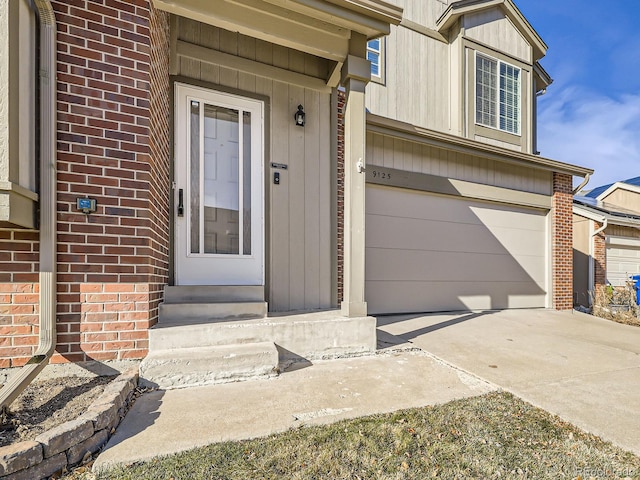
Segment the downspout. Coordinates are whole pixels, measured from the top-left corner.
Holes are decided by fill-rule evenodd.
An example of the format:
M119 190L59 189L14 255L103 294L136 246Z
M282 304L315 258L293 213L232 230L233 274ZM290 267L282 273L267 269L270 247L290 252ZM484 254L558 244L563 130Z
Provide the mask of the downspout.
M602 227L595 231L594 232L592 235L592 237L594 237L606 229L608 225L608 219L605 217L603 217L603 223Z
M57 220L56 195L56 24L54 11L49 0L32 0L31 4L37 14L40 37L40 61L39 70L40 92L40 193L39 197L40 211L40 263L39 281L40 285L39 344L37 350L27 364L17 371L0 390L0 410L3 410L11 404L47 364L55 349L56 335L56 224Z
M590 174L587 173L582 183L575 188L572 192L574 195L580 191L586 186L590 179Z

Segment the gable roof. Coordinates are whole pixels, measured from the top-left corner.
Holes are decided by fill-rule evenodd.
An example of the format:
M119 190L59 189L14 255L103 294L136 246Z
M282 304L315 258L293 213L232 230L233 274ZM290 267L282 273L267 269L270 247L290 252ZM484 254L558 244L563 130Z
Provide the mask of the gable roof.
M534 60L538 60L545 56L548 48L546 44L520 11L513 2L512 0L461 0L451 3L449 6L437 21L436 24L438 32L442 33L450 28L462 16L466 14L474 13L494 7L500 7L508 18L512 21L515 26L532 46L534 54Z
M640 227L640 214L616 205L601 201L591 197L583 196L574 196L573 203L573 212L584 217L599 221L606 219L608 223L615 225Z
M640 187L640 176L618 182L612 183L597 187L586 193L584 196L598 199L601 197L605 196L613 190L617 188L625 188L625 186ZM635 188L631 188L631 190L636 190Z

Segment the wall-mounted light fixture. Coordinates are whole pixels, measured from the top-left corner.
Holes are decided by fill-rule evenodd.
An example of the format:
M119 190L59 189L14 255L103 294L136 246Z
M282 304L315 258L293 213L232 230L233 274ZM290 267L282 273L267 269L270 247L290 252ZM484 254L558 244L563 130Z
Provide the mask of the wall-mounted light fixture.
M305 125L305 117L304 108L302 105L298 105L298 110L294 115L295 125L297 126L304 127Z

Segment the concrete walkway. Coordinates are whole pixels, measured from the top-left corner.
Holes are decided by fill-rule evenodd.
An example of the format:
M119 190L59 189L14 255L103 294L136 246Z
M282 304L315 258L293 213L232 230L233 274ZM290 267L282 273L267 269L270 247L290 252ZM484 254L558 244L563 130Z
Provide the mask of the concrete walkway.
M213 386L146 393L138 400L95 463L97 469L119 463L128 463L225 440L236 440L263 436L307 424L327 423L342 419L448 402L455 399L483 394L501 387L589 432L594 433L640 456L640 328L621 325L579 313L538 310L383 317L378 318L379 342L391 347L373 356L316 362L285 373L276 378Z
M322 361L286 372L275 378L212 386L146 393L137 400L94 465L95 470L114 464L128 463L226 440L237 440L269 435L302 425L328 423L343 419L443 403L456 399L478 395L493 391L495 387L475 377L446 365L422 351L407 351L405 345L372 356Z
M623 325L575 312L559 312L542 310L515 311L383 317L378 318L378 327L388 333L399 336L449 363L496 384L529 402L557 415L583 429L640 455L640 328Z

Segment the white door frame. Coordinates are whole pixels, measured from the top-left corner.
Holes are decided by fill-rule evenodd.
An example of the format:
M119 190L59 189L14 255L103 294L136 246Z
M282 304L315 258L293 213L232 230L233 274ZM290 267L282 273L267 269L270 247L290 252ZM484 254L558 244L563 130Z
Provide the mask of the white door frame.
M174 239L175 285L265 285L264 160L264 102L257 100L186 84L175 82L175 153L174 218L175 232ZM244 112L250 113L251 151L251 172L250 176L251 214L250 228L251 232L250 253L242 253L243 243L239 240L239 254L223 254L203 253L203 241L199 242L200 251L193 253L190 238L191 226L190 201L192 197L190 171L191 154L190 125L190 110L193 104L200 109L199 144L199 171L204 172L204 130L203 107L205 103L238 111L238 149L243 149L243 130L241 126ZM243 195L238 194L239 223L239 238L242 238ZM199 177L199 191L200 205L204 205L204 173ZM200 239L204 236L204 215L198 212ZM243 162L240 157L237 162L239 185L243 176ZM180 197L182 191L182 203Z

